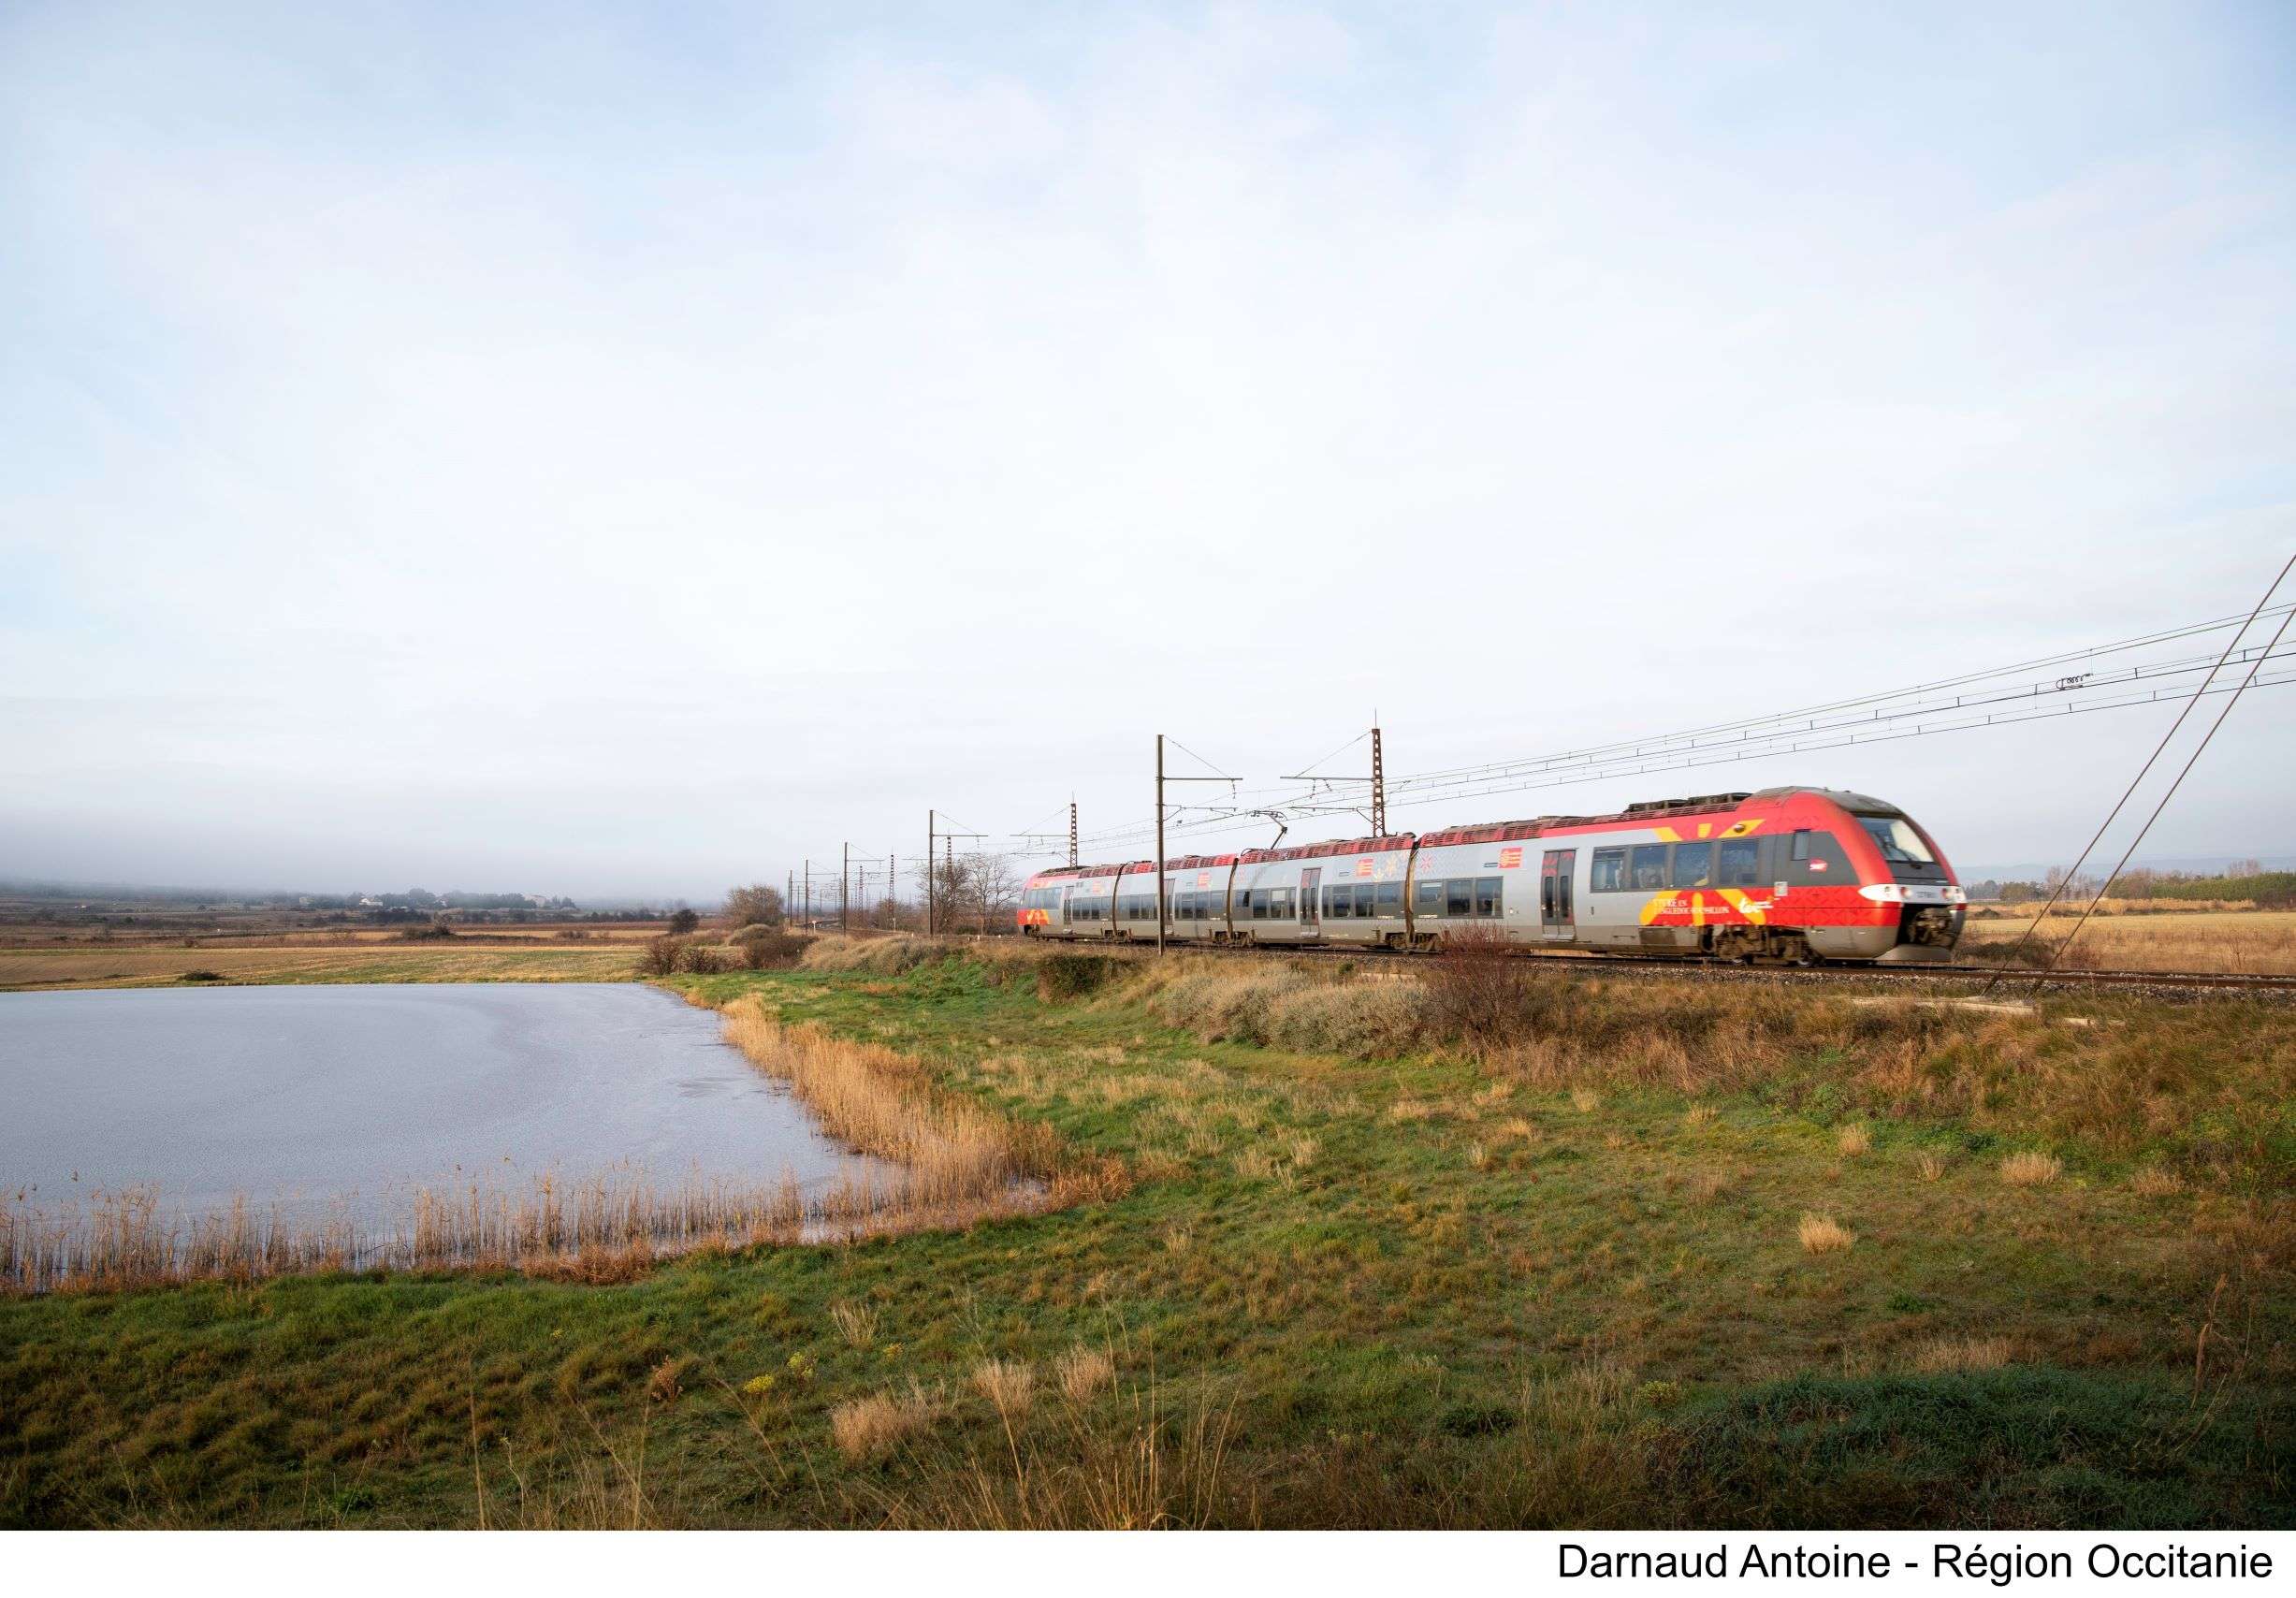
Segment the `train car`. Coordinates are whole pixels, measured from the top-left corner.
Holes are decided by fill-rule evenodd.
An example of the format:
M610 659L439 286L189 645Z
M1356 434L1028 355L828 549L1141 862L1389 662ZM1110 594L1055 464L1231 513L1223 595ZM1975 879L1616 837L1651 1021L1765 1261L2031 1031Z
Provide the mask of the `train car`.
M1414 941L1437 944L1453 926L1485 923L1511 943L1605 952L1751 960L1929 962L1947 960L1962 931L1966 897L1934 841L1896 806L1867 795L1818 789L1778 788L1637 805L1607 817L1559 817L1459 829L1421 836L1414 865Z
M1402 948L1410 938L1405 905L1413 841L1410 834L1247 851L1238 858L1232 916L1235 941L1280 944L1383 944Z
M1167 890L1170 919L1167 940L1224 943L1231 937L1229 899L1238 856L1232 853L1213 856L1185 856L1167 863ZM1145 936L1153 940L1155 929L1151 921Z
M1020 931L1030 936L1073 938L1121 937L1116 893L1120 874L1132 866L1095 865L1064 868L1034 874L1024 886L1017 920Z
M1562 816L1167 862L1168 940L1436 949L1471 932L1523 947L1744 960L1929 962L1948 960L1963 930L1966 897L1935 841L1897 806L1864 794L1811 788L1782 787L1641 804L1604 816ZM1153 864L1065 868L1032 876L1024 893L1020 929L1034 936L1155 937Z

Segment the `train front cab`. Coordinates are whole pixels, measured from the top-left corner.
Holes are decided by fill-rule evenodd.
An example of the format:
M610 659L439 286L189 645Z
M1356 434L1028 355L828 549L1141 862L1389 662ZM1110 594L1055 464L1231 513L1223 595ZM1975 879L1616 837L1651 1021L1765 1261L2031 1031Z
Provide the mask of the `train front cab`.
M1834 888L1824 894L1840 905L1838 912L1823 913L1811 903L1803 935L1817 958L1885 964L1937 964L1950 961L1966 922L1966 894L1933 839L1897 806L1856 793L1829 793L1809 796L1831 813L1826 825L1795 830L1783 840L1781 871L1791 894L1796 886L1815 879L1808 862L1831 855L1842 859L1851 880L1844 881L1838 865ZM1806 888L1806 904L1824 891Z

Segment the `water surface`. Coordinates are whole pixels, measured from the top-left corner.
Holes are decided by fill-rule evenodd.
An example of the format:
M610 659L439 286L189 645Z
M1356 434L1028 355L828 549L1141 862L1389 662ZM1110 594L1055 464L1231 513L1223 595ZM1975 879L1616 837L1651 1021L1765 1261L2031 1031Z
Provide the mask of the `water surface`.
M80 991L0 995L0 1193L45 1210L138 1185L154 1187L167 1213L207 1213L242 1195L294 1217L342 1214L373 1228L402 1223L414 1189L525 1189L537 1178L772 1185L789 1174L808 1191L890 1169L826 1138L804 1106L720 1039L717 1015L638 984L505 983L478 985L334 985Z

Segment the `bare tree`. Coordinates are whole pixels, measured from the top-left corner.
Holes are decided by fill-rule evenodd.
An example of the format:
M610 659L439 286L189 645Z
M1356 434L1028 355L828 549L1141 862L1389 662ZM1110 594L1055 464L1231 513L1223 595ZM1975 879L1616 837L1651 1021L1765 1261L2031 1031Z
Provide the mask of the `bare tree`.
M997 928L998 918L1008 919L1018 903L1024 875L1012 861L1001 855L980 853L920 864L911 870L921 899L929 887L932 895L935 930L946 932L969 925L985 934Z
M785 917L781 892L763 884L729 889L725 898L724 914L729 924L737 927L755 924L779 925Z

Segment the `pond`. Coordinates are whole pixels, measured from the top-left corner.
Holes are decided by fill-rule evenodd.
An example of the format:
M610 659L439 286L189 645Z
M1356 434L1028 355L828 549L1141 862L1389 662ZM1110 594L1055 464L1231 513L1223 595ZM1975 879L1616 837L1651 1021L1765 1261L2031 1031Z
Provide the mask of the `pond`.
M893 1169L828 1139L801 1102L720 1039L718 1015L643 984L337 985L83 991L0 995L0 1195L22 1213L56 1213L131 1192L181 1249L190 1219L252 1204L276 1226L341 1225L361 1238L405 1233L423 1207L495 1205L505 1215L541 1191L612 1203L638 1192L693 1210L699 1195L776 1192L807 1198L887 1180Z

